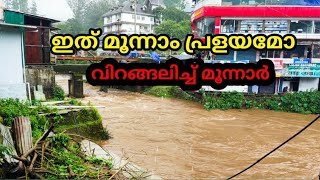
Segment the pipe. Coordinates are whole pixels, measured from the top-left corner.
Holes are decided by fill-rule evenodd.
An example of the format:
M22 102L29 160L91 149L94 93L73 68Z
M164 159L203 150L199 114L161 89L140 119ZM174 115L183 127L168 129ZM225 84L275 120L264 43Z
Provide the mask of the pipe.
M31 97L31 93L30 84L31 83L27 82L26 75L26 68L25 55L24 44L25 40L24 35L24 31L21 32L22 40L21 46L22 52L22 60L23 76L23 83L27 85L28 93L27 98L30 102L31 104L32 102Z

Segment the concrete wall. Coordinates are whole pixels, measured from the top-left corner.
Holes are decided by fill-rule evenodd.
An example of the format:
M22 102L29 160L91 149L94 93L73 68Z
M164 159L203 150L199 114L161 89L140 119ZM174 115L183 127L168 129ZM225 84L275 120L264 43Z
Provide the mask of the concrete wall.
M3 26L0 26L0 98L14 98L25 99L27 98L26 93L26 86L24 83L24 72L22 44L22 35L20 31L16 28L12 28Z
M26 67L26 78L28 83L29 81L31 88L31 90L38 85L42 85L43 86L44 94L45 94L47 99L52 98L53 94L53 88L55 84L55 73L52 67L50 66L30 66Z
M314 90L318 90L319 82L319 78L300 78L299 87L299 91L307 91L312 89Z

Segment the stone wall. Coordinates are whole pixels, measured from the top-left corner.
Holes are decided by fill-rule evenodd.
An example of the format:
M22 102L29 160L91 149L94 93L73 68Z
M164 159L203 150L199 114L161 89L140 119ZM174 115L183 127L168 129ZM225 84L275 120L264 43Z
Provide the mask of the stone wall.
M55 73L52 67L53 66L30 66L26 67L26 81L30 83L32 98L33 100L33 93L34 87L36 87L38 85L42 85L43 87L44 94L45 94L47 99L49 99L53 98L53 88L55 84Z

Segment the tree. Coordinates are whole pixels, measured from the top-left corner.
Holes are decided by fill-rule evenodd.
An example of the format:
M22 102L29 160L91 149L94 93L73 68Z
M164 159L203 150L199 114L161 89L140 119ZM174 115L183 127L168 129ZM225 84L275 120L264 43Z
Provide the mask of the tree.
M109 1L101 0L96 0L87 5L86 9L85 10L85 21L86 27L87 29L92 28L97 28L97 27L101 28L103 25L103 20L102 15L109 11L111 7L111 3Z
M30 11L32 14L37 14L37 5L35 1L36 0L33 0L32 5Z
M28 0L8 0L5 2L7 7L18 11L24 12L28 12Z
M186 35L190 33L191 33L191 28L190 21L184 21L178 22L178 23L172 20L164 20L159 26L155 27L155 30L156 34L166 34L170 36L170 37L177 38L181 40L184 40Z
M174 7L169 7L165 9L160 7L159 7L155 9L154 8L153 12L158 19L162 14L162 20L171 20L177 22L186 21L186 20L190 21L191 18L190 15L185 12Z
M166 7L171 7L180 9L184 9L185 7L185 0L164 0L164 5L165 3Z

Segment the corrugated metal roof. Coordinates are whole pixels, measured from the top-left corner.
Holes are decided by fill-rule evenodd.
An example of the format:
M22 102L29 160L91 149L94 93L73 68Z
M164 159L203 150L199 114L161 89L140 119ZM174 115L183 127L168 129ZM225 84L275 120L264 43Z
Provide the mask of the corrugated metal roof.
M57 20L41 16L36 15L34 14L26 13L10 9L4 9L5 11L9 11L19 13L24 15L25 16L31 17L39 19L41 19L49 21L53 23L59 22L61 21Z

